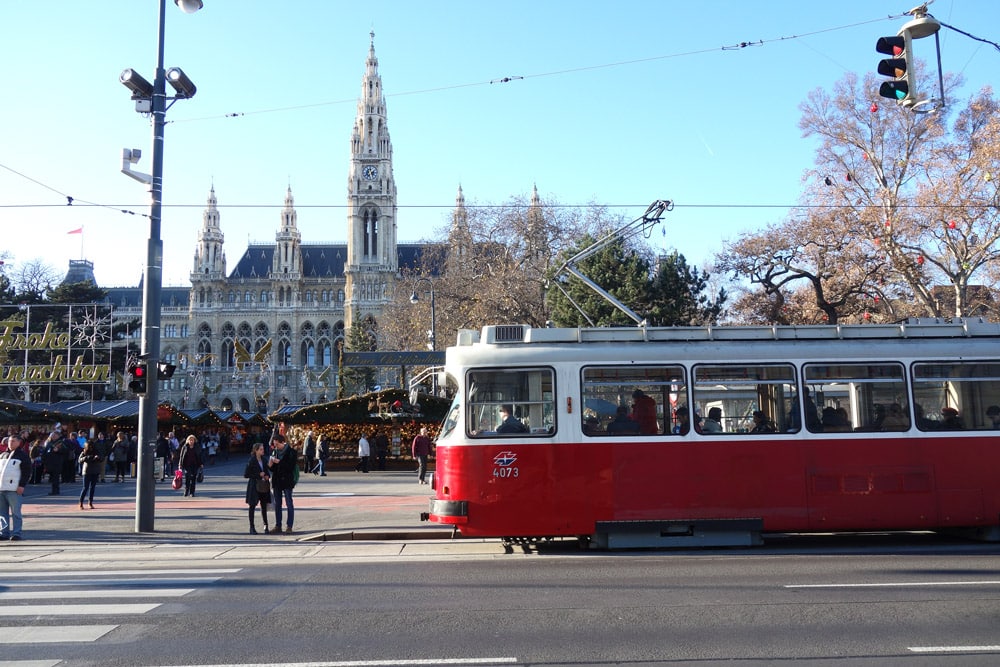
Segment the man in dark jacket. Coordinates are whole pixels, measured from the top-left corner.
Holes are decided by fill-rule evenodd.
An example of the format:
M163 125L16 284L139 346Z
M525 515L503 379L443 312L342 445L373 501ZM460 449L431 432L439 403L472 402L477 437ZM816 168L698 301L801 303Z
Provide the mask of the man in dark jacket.
M275 508L276 524L271 533L282 533L283 500L288 505L286 533L292 533L294 521L294 506L292 496L292 492L295 485L295 474L298 464L298 453L288 445L284 436L276 432L272 437L271 444L272 450L269 463Z
M51 488L49 495L59 495L60 491L60 483L64 467L68 458L68 454L61 434L57 432L53 432L49 437L43 455L43 465L50 478Z
M414 437L411 447L412 453L418 464L418 484L427 484L425 479L427 468L428 458L431 452L431 441L427 434L428 432L426 427L422 427L418 435Z

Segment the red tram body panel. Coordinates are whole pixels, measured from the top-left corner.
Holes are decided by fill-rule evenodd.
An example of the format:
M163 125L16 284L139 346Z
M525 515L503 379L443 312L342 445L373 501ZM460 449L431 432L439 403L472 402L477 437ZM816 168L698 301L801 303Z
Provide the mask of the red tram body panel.
M457 394L437 445L429 521L455 526L462 536L520 538L596 535L603 525L694 521L755 520L763 532L808 532L976 529L995 539L1000 521L1000 429L990 410L1000 402L1000 328L962 323L908 330L900 327L798 327L791 331L672 329L658 340L646 330L532 330L526 327L488 327L448 351L446 370ZM637 403L643 393L657 401L657 433L637 433L638 423L623 414L630 399ZM504 432L507 411L517 417L519 432ZM722 427L710 424L703 414L712 414Z

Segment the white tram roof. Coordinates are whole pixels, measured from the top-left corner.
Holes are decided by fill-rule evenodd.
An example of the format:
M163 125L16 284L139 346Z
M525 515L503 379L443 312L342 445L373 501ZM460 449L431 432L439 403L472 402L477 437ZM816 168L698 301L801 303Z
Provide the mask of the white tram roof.
M1000 337L1000 324L976 319L955 319L947 321L936 319L912 319L896 324L769 326L640 327L576 328L534 328L529 325L492 325L483 327L482 331L459 330L457 342L459 347L481 343L489 345L515 344L668 342L723 341L896 339Z

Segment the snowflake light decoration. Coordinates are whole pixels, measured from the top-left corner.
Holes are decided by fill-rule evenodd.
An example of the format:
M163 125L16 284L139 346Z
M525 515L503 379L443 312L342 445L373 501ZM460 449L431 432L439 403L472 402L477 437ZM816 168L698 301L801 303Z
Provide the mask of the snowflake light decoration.
M101 315L95 309L86 311L82 317L74 318L72 325L74 345L88 348L94 350L100 345L111 340L111 314Z

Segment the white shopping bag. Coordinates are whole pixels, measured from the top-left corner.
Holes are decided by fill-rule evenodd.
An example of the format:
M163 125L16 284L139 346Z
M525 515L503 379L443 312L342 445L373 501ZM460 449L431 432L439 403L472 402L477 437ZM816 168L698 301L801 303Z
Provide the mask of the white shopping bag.
M16 491L19 486L21 477L21 460L12 457L8 458L0 459L0 491Z

